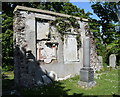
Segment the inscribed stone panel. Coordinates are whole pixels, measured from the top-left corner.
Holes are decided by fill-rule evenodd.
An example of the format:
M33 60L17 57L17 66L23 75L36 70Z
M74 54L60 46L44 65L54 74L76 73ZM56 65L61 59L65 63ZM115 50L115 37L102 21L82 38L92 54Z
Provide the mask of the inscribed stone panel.
M64 60L65 62L72 61L78 61L77 52L77 41L75 35L68 35L68 36L64 41Z
M49 29L49 23L45 22L41 22L37 21L37 40L46 39L48 39Z
M37 58L38 60L42 60L46 63L50 63L53 59L58 59L56 58L57 56L56 52L57 46L53 44L49 45L47 44L46 46L46 42L41 43L43 42L40 43L42 44L37 44Z

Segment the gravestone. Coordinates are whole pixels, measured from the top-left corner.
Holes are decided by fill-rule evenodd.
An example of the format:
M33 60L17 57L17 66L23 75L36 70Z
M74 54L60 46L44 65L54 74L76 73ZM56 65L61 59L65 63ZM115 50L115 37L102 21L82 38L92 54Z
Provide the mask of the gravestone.
M102 67L103 62L102 57L103 56L98 56L98 61L99 59L98 63L98 67L97 69L99 72Z
M80 71L80 81L78 81L78 84L83 87L89 88L94 86L96 83L94 80L94 71L91 67L90 69L90 42L89 37L85 37L87 38L84 38L83 43L83 67Z
M103 66L102 65L103 61L102 63L103 59L102 61L102 56L98 56L99 62L100 63L99 66Z
M111 67L115 68L116 64L116 55L115 54L111 54L109 57L109 63L110 67Z

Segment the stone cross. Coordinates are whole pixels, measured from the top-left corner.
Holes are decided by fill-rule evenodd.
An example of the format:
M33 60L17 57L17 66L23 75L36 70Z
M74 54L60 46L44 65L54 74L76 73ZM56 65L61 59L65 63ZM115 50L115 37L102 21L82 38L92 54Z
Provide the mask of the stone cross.
M109 57L109 63L110 67L111 67L115 68L116 64L116 55L115 54L111 54Z

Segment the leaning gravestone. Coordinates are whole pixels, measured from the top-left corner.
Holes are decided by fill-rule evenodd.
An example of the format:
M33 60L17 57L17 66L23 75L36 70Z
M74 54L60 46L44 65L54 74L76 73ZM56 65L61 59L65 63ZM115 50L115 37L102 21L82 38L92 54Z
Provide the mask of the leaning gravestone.
M98 64L98 71L102 68L103 60L102 61L102 56L98 56L99 63Z
M96 82L94 80L94 71L90 66L90 42L89 37L85 37L83 41L83 67L80 71L80 81L78 81L78 84L83 87L88 88L95 86Z
M102 66L102 60L103 62L102 57L103 56L98 56L99 62L100 63L99 66Z
M109 57L109 66L115 68L116 64L116 55L115 54L111 54Z

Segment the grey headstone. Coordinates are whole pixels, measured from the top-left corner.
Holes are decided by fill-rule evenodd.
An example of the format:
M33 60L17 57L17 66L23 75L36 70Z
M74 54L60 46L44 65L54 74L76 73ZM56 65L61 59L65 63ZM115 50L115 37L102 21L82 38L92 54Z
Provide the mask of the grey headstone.
M100 62L99 66L102 66L103 60L102 61L102 56L98 56L99 64Z
M116 55L115 54L111 54L109 57L109 63L110 67L113 67L113 69L116 65Z
M98 65L97 69L99 72L102 67L103 62L102 57L103 56L98 56L98 60L97 67Z
M87 38L84 38L83 43L83 66L86 67L90 67L90 42L89 37L85 37Z
M83 44L84 42L83 47L83 59L84 57L83 62L83 66L84 66L80 71L80 81L78 81L78 83L80 86L87 87L87 88L92 87L96 84L94 80L94 71L91 67L90 69L90 42L89 37L86 37L85 39L84 37Z
M82 68L80 71L80 80L86 82L90 82L94 80L94 72L92 68L87 68L89 69L85 68Z

